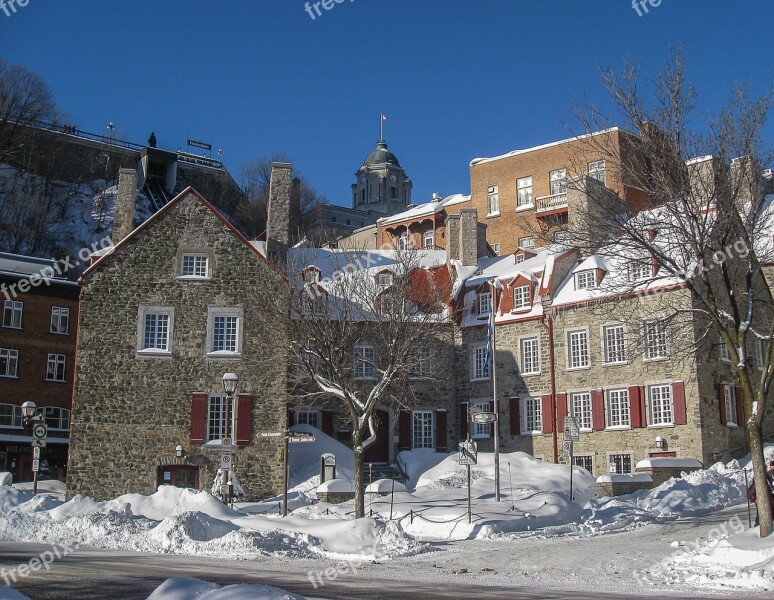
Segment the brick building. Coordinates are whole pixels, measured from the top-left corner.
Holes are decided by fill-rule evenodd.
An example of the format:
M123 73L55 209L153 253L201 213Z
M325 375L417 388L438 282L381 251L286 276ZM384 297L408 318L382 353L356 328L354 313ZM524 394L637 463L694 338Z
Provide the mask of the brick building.
M64 478L66 470L78 315L78 284L58 275L54 261L0 252L0 300L3 304L3 315L0 330L0 470L11 472L15 481L29 481L32 477L32 456L30 433L22 427L21 405L28 400L34 402L49 427L48 444L41 456L47 461L48 471L42 471L41 476Z

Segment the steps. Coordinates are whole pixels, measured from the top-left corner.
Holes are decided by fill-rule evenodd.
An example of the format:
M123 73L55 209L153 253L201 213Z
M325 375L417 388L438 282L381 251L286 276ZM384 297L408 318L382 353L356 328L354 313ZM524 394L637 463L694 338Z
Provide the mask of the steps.
M364 466L364 479L366 487L371 482L380 479L393 479L402 483L403 480L399 471L396 466L383 464L373 464L369 467L368 462Z

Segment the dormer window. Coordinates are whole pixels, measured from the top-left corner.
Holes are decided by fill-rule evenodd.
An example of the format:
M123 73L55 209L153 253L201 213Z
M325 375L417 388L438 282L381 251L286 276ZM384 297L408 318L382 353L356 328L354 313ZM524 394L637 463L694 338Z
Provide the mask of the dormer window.
M576 290L588 289L596 287L596 275L594 270L584 270L586 271L581 271L575 274Z
M378 273L376 277L377 281L377 285L381 287L390 287L393 283L393 274L389 271L383 271Z
M526 257L522 254L518 254L514 255L515 264L518 264L524 262L525 258Z
M629 264L629 280L632 282L639 282L649 280L652 276L652 267L649 263L641 262L633 262Z
M314 266L310 266L303 270L303 279L305 283L316 283L320 281L320 270Z
M492 308L492 292L485 292L480 294L479 299L479 315L487 315L491 312Z
M435 231L431 230L424 232L423 237L423 248L428 249L433 249L435 245Z
M528 308L531 306L530 291L530 285L525 285L523 286L518 286L513 289L514 310Z

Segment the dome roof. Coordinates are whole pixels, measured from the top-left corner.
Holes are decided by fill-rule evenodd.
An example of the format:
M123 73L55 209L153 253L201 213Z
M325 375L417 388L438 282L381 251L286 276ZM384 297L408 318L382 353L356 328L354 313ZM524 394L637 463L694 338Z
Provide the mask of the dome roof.
M388 150L387 144L384 140L380 140L377 144L375 150L368 155L364 162L364 166L368 166L379 165L389 163L399 167L400 164L396 156L392 152Z

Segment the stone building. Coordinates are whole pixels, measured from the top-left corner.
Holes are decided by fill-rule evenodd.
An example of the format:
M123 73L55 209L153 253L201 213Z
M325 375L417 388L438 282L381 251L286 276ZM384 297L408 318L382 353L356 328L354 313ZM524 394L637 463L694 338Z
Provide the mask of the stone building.
M282 463L278 438L260 437L259 432L277 432L286 428L287 374L282 355L277 353L287 332L287 283L268 261L196 191L187 188L152 217L103 254L84 272L82 286L67 495L84 494L100 500L128 492L152 493L162 483L209 490L220 461L219 442L229 429L237 445L233 468L249 500L276 494L282 487ZM230 427L226 424L225 399L220 379L228 371L240 376ZM134 179L120 187L118 204L134 202Z
M78 314L78 284L63 277L63 265L50 260L0 252L0 302L4 308L0 326L0 470L10 472L15 481L30 481L32 477L32 452L29 432L23 428L21 406L26 401L34 402L49 428L47 447L42 450L42 459L46 459L47 469L41 475L63 479L66 472Z

